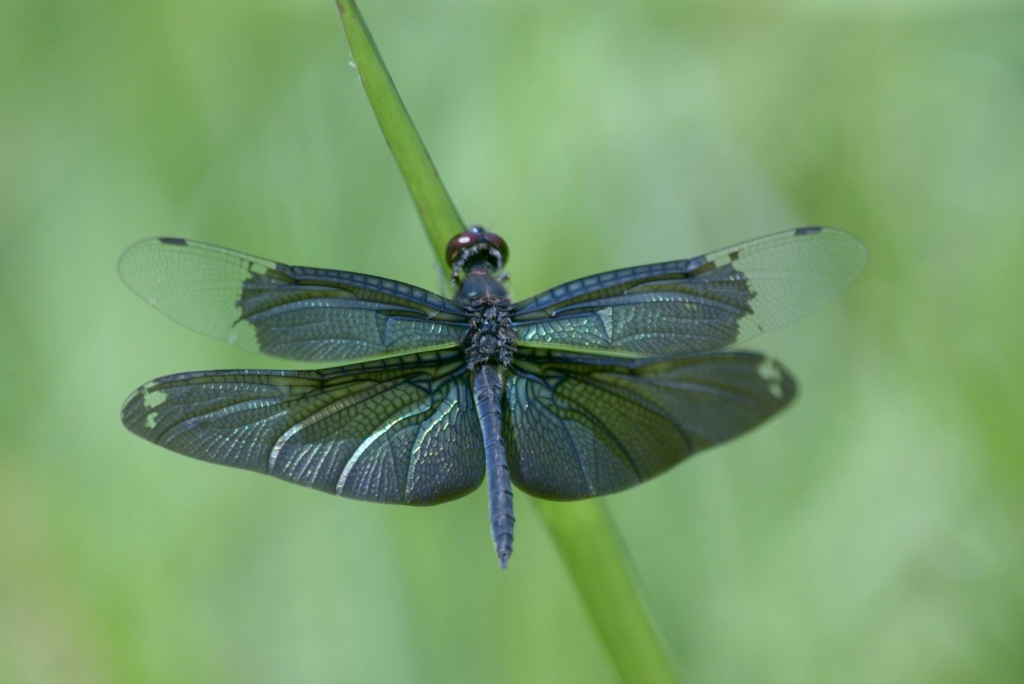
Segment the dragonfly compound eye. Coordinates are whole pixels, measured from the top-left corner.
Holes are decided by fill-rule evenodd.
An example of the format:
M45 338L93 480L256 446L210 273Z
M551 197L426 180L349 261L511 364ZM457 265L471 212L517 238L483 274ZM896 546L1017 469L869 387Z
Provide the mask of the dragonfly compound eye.
M479 226L473 226L454 237L449 243L446 250L446 261L453 270L457 272L471 259L482 254L487 256L497 269L502 269L507 262L509 253L507 245L503 239L497 234L490 232Z

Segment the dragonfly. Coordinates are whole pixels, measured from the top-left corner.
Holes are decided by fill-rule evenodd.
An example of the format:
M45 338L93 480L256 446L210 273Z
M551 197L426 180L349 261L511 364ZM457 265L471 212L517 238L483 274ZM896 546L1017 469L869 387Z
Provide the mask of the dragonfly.
M351 499L418 506L438 504L466 495L487 481L491 535L501 568L508 566L515 524L511 485L535 497L565 502L618 492L663 473L691 455L749 431L782 410L796 395L796 381L780 362L759 353L733 350L733 346L802 317L850 284L867 264L867 250L857 238L838 229L819 227L792 229L693 258L615 270L570 281L524 300L514 302L507 289L508 244L497 234L475 225L453 238L445 250L455 292L451 299L402 282L352 272L293 266L178 237L149 239L127 248L119 262L120 276L132 290L168 317L200 333L275 357L331 365L321 370L224 370L180 373L148 381L129 396L120 414L124 426L146 440L188 457L257 472Z

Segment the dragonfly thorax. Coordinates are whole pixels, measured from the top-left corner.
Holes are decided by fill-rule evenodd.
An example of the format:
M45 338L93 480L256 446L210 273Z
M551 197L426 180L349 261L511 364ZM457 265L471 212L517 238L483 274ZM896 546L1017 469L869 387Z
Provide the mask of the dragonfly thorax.
M462 342L468 366L473 369L485 364L510 365L516 350L515 335L511 322L512 301L506 290L487 267L471 269L462 281L456 301L464 307L469 315L469 331Z

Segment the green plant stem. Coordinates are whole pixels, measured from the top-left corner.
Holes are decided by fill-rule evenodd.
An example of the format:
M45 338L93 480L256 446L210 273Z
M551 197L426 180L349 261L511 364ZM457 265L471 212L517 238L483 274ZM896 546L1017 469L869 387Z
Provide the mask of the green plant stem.
M375 115L411 195L439 262L445 266L445 250L449 240L464 229L464 225L434 166L432 161L399 94L354 0L336 0L357 70Z
M682 681L638 593L636 578L628 560L628 556L605 505L596 499L565 503L534 499L535 506L542 516L566 566L570 571L585 606L606 649L623 681L641 683L670 683Z
M647 684L681 682L640 599L625 551L604 505L597 500L563 504L534 500L613 663L624 681ZM464 229L455 206L443 185L387 70L354 0L336 0L360 78L385 137L413 198L438 260L444 265L444 252L450 238Z

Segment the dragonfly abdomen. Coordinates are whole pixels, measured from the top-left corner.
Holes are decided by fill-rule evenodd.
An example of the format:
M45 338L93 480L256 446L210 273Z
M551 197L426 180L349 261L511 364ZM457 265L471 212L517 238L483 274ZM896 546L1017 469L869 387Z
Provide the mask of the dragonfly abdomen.
M483 437L486 467L491 530L496 552L502 569L506 567L512 551L513 532L515 520L513 508L511 487L505 447L501 434L501 402L503 382L500 366L485 364L478 369L473 379L474 397Z

